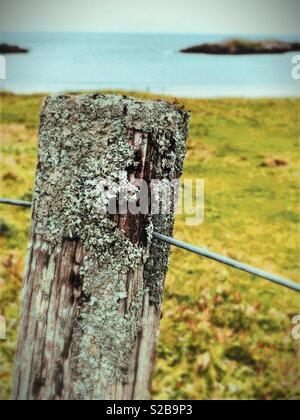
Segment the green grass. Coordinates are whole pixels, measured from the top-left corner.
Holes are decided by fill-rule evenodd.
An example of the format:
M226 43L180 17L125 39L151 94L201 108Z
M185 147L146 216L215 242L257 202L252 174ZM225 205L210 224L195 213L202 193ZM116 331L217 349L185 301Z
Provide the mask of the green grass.
M158 356L153 387L153 397L164 399L300 399L299 344L291 338L291 317L300 312L298 295L254 277L174 248L167 280ZM184 215L177 217L175 237L199 245L300 282L299 257L299 193L300 189L299 158L299 121L300 99L246 99L190 100L181 101L191 112L191 126L184 171L184 178L205 178L205 222L197 227L186 226ZM33 189L37 144L38 117L43 98L41 95L21 96L1 94L1 196L29 200ZM28 210L0 206L0 246L1 250L0 293L0 313L5 315L7 322L8 340L0 342L0 399L9 398L12 364L18 323L19 299L28 233L30 215ZM276 159L285 162L281 167L273 164ZM135 93L139 97L145 98L154 96Z

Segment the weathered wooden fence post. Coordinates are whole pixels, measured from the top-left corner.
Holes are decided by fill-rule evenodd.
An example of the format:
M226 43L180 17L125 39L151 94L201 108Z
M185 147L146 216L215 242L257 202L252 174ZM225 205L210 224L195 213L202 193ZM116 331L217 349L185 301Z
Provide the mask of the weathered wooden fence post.
M168 266L169 246L152 240L152 229L169 235L173 233L174 208L167 214L104 214L102 209L112 197L104 194L105 188L99 188L103 179L114 181L116 196L134 180L175 179L181 176L188 126L188 114L163 101L145 101L114 95L84 95L80 96L55 96L47 98L41 114L39 141L39 152L32 212L32 226L24 284L20 328L15 362L13 392L13 399L148 399L150 395L151 379L159 329L164 282Z

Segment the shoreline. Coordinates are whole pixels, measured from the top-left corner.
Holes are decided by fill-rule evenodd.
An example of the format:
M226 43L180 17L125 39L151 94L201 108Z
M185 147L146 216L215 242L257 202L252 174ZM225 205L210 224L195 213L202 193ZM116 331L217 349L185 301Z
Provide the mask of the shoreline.
M0 95L5 94L17 96L50 96L60 94L72 95L82 93L89 93L100 92L104 94L115 92L113 93L125 94L129 96L133 96L136 94L142 94L148 96L156 95L160 97L166 98L170 97L174 98L199 100L203 99L207 100L238 99L250 100L261 99L300 99L300 87L297 89L290 87L288 93L285 91L279 92L275 94L265 93L256 94L252 92L252 94L248 93L240 93L244 89L238 87L228 94L225 89L215 88L220 91L215 94L211 94L203 89L200 94L195 93L195 91L188 93L180 92L175 90L167 92L157 91L151 91L135 89L136 90L129 89L113 88L80 90L70 89L52 91L18 91L2 89L0 87Z

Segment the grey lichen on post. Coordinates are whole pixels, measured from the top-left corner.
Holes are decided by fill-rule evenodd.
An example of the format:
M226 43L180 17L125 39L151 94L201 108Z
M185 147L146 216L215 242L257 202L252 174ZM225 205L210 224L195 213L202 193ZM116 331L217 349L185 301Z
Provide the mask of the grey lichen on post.
M116 184L127 184L131 176L149 181L153 179L175 179L181 177L188 126L189 114L164 101L145 101L123 96L98 94L77 96L55 96L47 98L41 114L38 162L32 216L31 242L24 284L24 293L20 331L15 366L13 397L23 399L114 399L149 398L153 360L145 368L145 358L154 356L158 332L165 275L168 267L169 246L152 241L151 231L155 230L168 235L172 234L175 214L172 207L170 214L162 215L109 216L98 210L106 202L101 191L97 187L104 178ZM37 337L33 331L42 331L42 322L46 322L44 337ZM30 352L37 355L31 359L31 368L23 367L30 359ZM61 286L59 302L52 300ZM120 174L125 172L127 177L120 179ZM27 310L35 311L29 317ZM58 327L60 334L53 333ZM72 299L65 301L68 294Z

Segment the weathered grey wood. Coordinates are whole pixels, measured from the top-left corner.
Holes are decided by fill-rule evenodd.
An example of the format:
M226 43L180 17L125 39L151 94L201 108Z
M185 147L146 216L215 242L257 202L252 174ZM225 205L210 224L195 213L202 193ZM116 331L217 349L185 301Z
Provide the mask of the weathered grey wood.
M104 195L98 189L101 179L119 180L121 170L126 175L122 182L126 184L133 180L174 179L181 175L188 124L188 114L165 102L143 101L131 98L112 95L86 95L82 96L56 96L47 98L41 114L38 163L32 213L32 222L23 293L20 328L14 368L13 399L57 399L149 399L160 320L164 281L169 261L169 246L151 240L152 229L169 235L173 233L174 207L169 215L104 215L99 210Z

